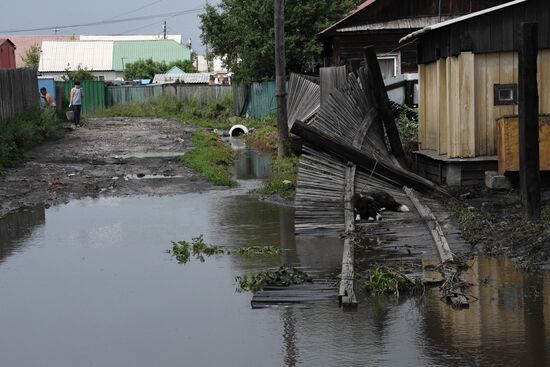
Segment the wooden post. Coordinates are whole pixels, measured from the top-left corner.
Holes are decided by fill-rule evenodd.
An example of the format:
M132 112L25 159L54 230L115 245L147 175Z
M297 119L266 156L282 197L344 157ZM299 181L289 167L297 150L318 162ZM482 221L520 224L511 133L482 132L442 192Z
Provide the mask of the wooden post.
M391 150L393 154L405 170L408 166L405 157L405 155L397 126L395 122L389 102L389 98L386 89L376 54L375 48L372 46L364 47L364 58L367 66L369 78L372 86L375 106L378 110L379 114L382 119L390 145Z
M355 183L356 165L349 161L346 168L345 179L344 206L345 212L345 237L342 261L342 268L339 292L339 301L344 310L349 310L357 307L357 301L354 289L354 246L352 236L355 229L355 216L352 202L352 198L355 191Z
M278 135L279 140L278 147L278 157L289 156L289 136L287 118L287 97L285 81L286 81L285 43L284 36L284 0L275 0L275 5L274 19L275 25L275 46L276 80L277 117Z
M541 209L541 184L539 158L539 104L537 76L538 34L537 23L531 22L521 23L519 59L519 99L519 143L520 165L520 182L522 203L524 214L531 218L539 218Z

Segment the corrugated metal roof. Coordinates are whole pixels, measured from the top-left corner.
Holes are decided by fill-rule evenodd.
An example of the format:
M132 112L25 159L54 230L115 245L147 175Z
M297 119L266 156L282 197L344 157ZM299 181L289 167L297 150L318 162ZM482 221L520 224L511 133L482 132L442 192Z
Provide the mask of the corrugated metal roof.
M123 71L123 65L134 62L140 59L151 59L158 62L164 61L168 63L173 61L182 60L191 60L191 51L186 47L172 40L156 40L154 41L115 41L113 53L113 70L119 71Z
M39 66L39 72L63 72L68 66L71 70L75 70L78 66L89 69L91 71L108 71L113 70L113 42L103 41L86 41L56 42L44 41L42 44L42 51Z
M152 35L81 35L79 40L86 41L128 41L151 40L162 40L164 35L158 34L154 34ZM167 35L166 39L175 41L181 44L182 42L182 35Z
M41 47L43 41L62 41L79 40L79 36L75 36L35 35L31 36L11 35L1 35L0 38L7 38L11 40L16 46L15 54L16 62L16 67L23 67L24 65L22 58L25 57L26 53L31 46L36 44Z
M210 79L211 75L210 73L184 73L180 74L157 74L154 76L153 83L158 83L160 84L165 83L169 83L180 82L188 84L208 84Z
M510 2L499 5L476 12L472 13L459 17L432 25L412 33L402 38L399 42L402 43L412 39L420 36L431 31L441 28L473 18L480 16L485 14L494 12L504 8L526 2L528 0L516 0Z

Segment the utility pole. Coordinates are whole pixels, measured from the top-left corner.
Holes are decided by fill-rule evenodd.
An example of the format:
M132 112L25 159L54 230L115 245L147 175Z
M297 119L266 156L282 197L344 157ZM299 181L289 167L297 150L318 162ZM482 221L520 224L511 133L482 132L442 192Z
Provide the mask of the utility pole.
M163 23L163 39L166 40L167 36L167 25L165 20Z
M287 108L286 79L285 39L284 38L285 34L284 27L284 0L275 0L274 20L275 26L275 49L276 83L277 115L278 136L279 140L278 147L278 157L284 157L289 155L289 138Z

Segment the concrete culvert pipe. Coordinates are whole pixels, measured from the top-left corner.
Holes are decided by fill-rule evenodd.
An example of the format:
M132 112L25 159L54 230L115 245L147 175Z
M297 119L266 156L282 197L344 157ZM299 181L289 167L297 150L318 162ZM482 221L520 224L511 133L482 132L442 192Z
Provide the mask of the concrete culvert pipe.
M229 134L232 137L248 134L249 132L248 128L246 126L238 124L239 125L235 125L230 129Z

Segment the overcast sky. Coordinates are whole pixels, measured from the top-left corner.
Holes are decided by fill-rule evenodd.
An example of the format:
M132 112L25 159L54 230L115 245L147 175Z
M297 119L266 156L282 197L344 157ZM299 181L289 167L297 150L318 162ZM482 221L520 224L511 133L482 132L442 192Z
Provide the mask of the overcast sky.
M162 30L162 22L166 19L169 34L181 34L185 40L191 37L194 49L200 53L204 50L200 40L199 20L198 15L201 11L194 10L204 7L205 0L94 0L90 1L66 0L0 0L0 34L13 33L4 31L64 26L139 17L144 19L128 22L62 29L57 34L160 34ZM54 34L54 29L15 33L19 35L32 34ZM170 15L157 18L149 18L155 15L180 12L193 9L192 13L174 16ZM210 4L217 4L221 0L208 0Z

